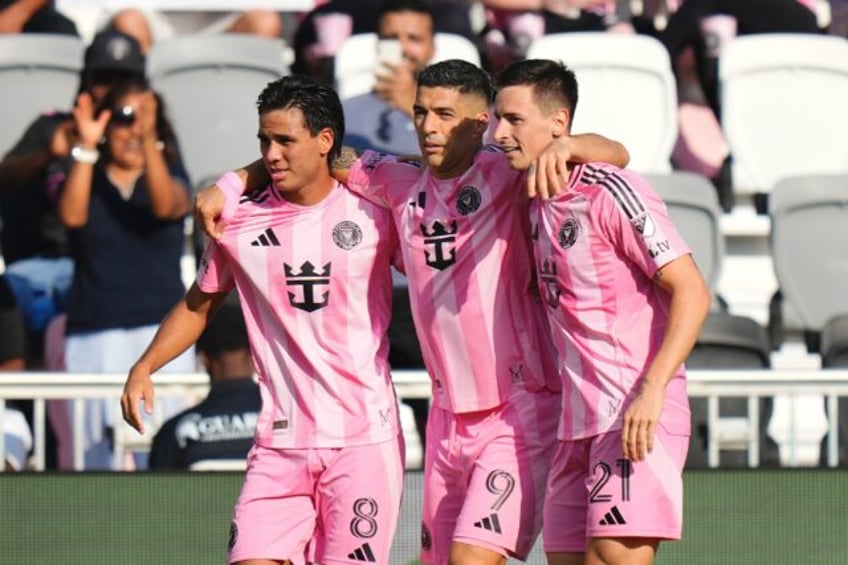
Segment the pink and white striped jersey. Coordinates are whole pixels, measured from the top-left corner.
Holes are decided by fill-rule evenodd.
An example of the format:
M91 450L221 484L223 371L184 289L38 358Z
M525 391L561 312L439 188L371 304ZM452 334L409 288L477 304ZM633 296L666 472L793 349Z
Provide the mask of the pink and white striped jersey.
M204 292L219 292L237 288L245 317L262 396L262 408L256 430L256 443L268 448L321 448L371 444L394 439L398 432L396 399L390 375L386 334L391 314L391 263L397 251L398 237L388 212L337 184L328 196L316 206L304 207L287 202L271 185L242 199L218 243L207 246L196 282Z
M559 356L560 371L564 379L562 418L558 438L562 440L580 439L621 428L623 414L638 389L637 385L659 347L665 332L670 296L652 280L657 270L674 259L691 252L670 221L663 201L641 177L608 164L586 164L575 167L571 174L568 189L549 201L535 200L530 207L538 278ZM660 421L670 433L689 434L690 418L684 371L682 366L666 387L665 403Z
M555 368L555 355L534 281L528 219L528 202L523 189L522 175L511 170L500 150L488 147L479 151L471 168L458 178L440 180L418 165L399 162L392 156L367 151L349 172L348 186L391 210L401 239L403 262L408 281L411 307L423 357L433 383L433 403L456 414L493 408L506 402L514 391L560 390L561 384Z

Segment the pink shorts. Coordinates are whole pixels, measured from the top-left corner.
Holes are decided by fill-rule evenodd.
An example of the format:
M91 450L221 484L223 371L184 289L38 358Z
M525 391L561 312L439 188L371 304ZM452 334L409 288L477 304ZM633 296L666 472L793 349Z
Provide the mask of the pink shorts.
M295 565L311 562L327 564L368 562L388 565L391 545L398 519L403 481L402 442L398 440L376 444L332 449L272 449L254 445L248 456L247 472L234 512L229 544L229 563L253 559L290 560Z
M558 442L550 473L544 512L543 544L546 552L584 552L588 538L610 538L633 537L664 539L680 539L682 531L683 505L682 471L688 449L689 436L669 434L660 424L656 431L653 450L644 461L635 462L622 458L620 429L586 439Z
M560 394L547 392L521 394L496 409L465 414L454 414L436 407L431 408L428 419L426 441L424 503L422 523L421 560L425 563L448 564L451 544L455 541L487 549L524 560L529 553L540 531L546 479L555 443L561 403Z

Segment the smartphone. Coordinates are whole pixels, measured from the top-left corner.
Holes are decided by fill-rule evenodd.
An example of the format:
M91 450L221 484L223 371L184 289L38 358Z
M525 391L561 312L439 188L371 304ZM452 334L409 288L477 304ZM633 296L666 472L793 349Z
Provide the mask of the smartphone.
M379 63L386 63L394 65L401 63L403 59L403 50L400 40L396 39L379 39L377 45L377 58Z

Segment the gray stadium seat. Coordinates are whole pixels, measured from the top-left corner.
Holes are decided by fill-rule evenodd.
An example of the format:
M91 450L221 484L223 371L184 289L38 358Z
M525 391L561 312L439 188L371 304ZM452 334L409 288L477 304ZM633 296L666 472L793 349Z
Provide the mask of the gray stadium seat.
M792 176L826 173L848 173L848 113L844 104L848 97L848 41L842 37L810 34L754 34L735 38L722 49L719 62L719 75L722 114L721 121L731 152L731 181L735 195L767 195L781 178Z
M818 336L828 322L835 316L848 313L848 293L845 286L848 281L848 174L794 177L783 179L776 184L770 195L771 236L772 254L779 292L772 302L770 325L775 342L779 342L785 331L804 331L809 351L818 351Z
M0 124L0 156L5 155L24 132L27 126L41 113L57 109L65 111L73 106L83 62L84 43L76 36L26 33L22 34L0 34Z
M255 160L258 156L256 98L267 83L288 74L282 42L245 34L212 34L183 36L155 43L148 57L148 74L154 88L165 100L191 181L196 186L214 179L217 175Z
M648 174L644 176L664 200L677 229L681 235L693 250L693 257L714 295L713 308L717 308L721 301L716 291L725 251L724 239L720 224L721 212L714 187L708 179L695 173L680 171L666 174Z
M651 36L636 34L613 34L601 32L571 32L544 35L530 44L526 58L560 60L575 72L579 85L580 97L574 117L572 131L576 133L594 131L623 143L632 154L629 168L642 173L665 173L671 171L670 159L678 133L678 104L676 84L668 52L661 42Z
M715 189L709 180L697 174L686 172L675 172L667 175L644 175L665 202L670 216L679 232L692 248L694 258L713 293L713 308L686 363L687 368L700 369L761 369L770 367L770 344L766 330L753 319L727 313L716 290L724 254L724 239L720 224L721 211ZM687 463L687 468L702 468L707 466L708 441L707 402L706 398L693 398L690 402L692 417L692 433ZM779 458L777 444L767 436L767 425L772 409L772 398L763 398L760 407L760 465L776 465ZM723 418L747 417L747 398L725 398L719 400L719 415ZM736 450L721 450L720 464L724 467L747 467L747 458L744 452Z

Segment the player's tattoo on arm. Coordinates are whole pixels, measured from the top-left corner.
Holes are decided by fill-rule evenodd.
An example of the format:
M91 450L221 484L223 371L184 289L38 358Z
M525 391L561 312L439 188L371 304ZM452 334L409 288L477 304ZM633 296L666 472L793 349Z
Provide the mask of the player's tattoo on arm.
M341 150L338 156L334 158L331 164L331 169L336 170L345 170L350 169L353 164L360 156L362 152L349 146L342 146Z

